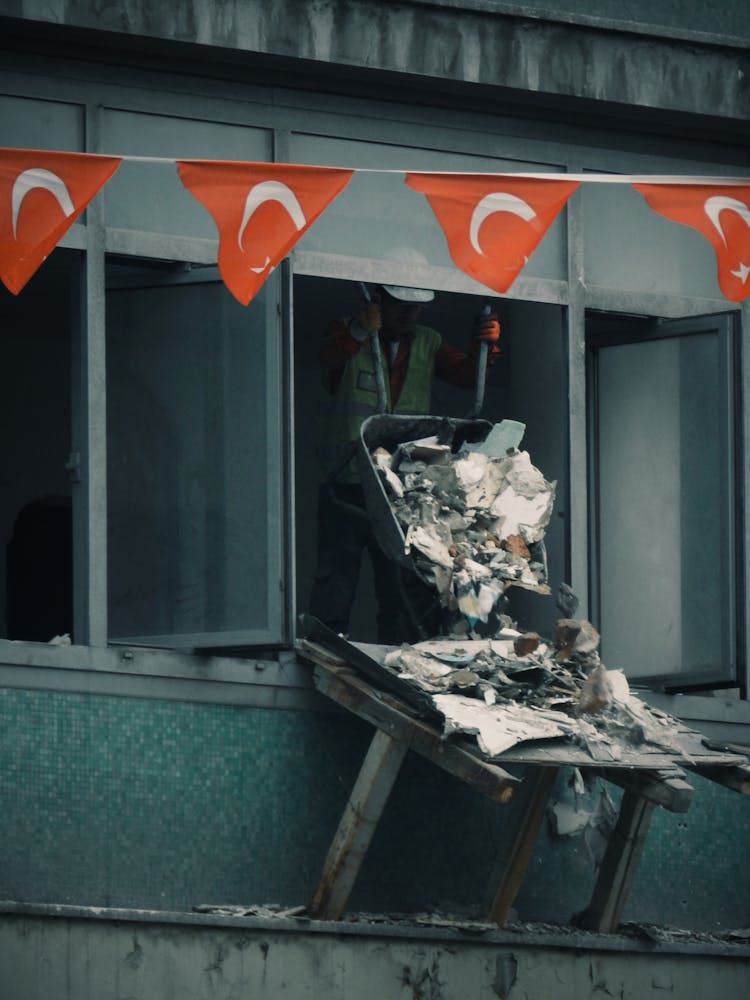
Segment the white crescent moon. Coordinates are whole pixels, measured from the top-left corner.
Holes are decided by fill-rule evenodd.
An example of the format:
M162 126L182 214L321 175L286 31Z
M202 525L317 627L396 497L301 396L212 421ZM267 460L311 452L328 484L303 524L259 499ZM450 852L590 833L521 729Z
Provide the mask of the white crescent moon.
M721 212L727 210L736 212L741 217L748 227L750 227L750 208L743 202L737 199L726 196L714 196L707 199L704 204L705 213L718 232L726 248L727 242L720 221Z
M49 191L55 198L66 217L75 213L75 207L64 181L57 174L42 168L32 168L24 171L17 176L14 182L11 193L13 238L17 239L17 224L21 206L26 195L35 188L40 188Z
M470 241L473 248L479 254L483 253L478 238L480 228L482 224L489 215L499 212L509 212L528 222L535 218L537 214L533 208L524 200L507 192L492 192L482 198L473 211L470 224Z
M277 181L265 181L252 186L246 198L242 220L238 233L238 246L243 250L242 243L245 229L253 215L262 204L268 201L276 201L286 210L298 230L303 229L307 221L301 206L294 192L286 185Z

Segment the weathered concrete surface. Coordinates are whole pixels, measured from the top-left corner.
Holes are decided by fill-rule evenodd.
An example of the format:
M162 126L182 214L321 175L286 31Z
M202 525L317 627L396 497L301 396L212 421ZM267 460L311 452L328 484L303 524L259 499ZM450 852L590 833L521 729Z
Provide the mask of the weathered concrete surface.
M120 911L95 911L89 917L6 912L0 919L0 984L3 1000L171 1000L240 997L275 1000L280 996L310 1000L421 1000L525 1000L544 997L566 1000L611 996L627 1000L662 1000L666 995L686 1000L728 1000L745 996L750 968L750 951L747 947L703 948L676 943L674 947L574 932L555 934L468 931L401 925L335 925L304 921L200 916Z
M334 67L377 70L406 74L423 81L432 79L500 88L509 95L527 94L542 98L577 98L634 108L691 113L740 121L750 117L750 52L746 47L694 44L592 26L498 13L491 5L456 5L370 0L233 0L210 4L200 0L122 0L116 4L89 0L11 0L3 5L2 13L24 19L149 39L170 40L261 55L299 59Z

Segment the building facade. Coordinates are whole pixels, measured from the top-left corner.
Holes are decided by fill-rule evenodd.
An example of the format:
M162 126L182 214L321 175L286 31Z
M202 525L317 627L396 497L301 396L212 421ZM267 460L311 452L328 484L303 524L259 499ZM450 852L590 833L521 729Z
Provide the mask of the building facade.
M429 321L459 346L468 345L474 317L489 300L502 318L502 358L489 377L483 416L526 423L525 446L558 492L547 540L551 582L569 582L602 635L602 658L651 692L647 697L718 740L749 743L747 581L749 309L721 297L713 250L699 234L655 216L629 184L583 183L507 294L498 297L453 267L436 220L402 182L405 170L748 178L750 43L740 4L549 4L542 7L485 0L174 3L22 3L2 5L1 147L121 154L121 167L20 295L0 294L4 473L0 490L0 687L3 831L0 897L22 904L188 911L198 903L307 902L369 734L363 724L335 713L312 689L308 666L294 655L298 613L305 610L314 569L319 437L326 400L315 357L327 321L358 309L362 282L404 281L438 290ZM414 760L408 763L357 887L354 905L372 912L477 903L508 833L507 814ZM356 168L355 177L246 308L234 301L218 276L216 228L176 178L176 159L244 160ZM696 778L696 800L687 817L658 816L628 908L629 918L703 930L748 926L750 895L733 881L750 844L750 815L744 798ZM594 871L582 843L545 834L517 905L522 919L566 923L587 901ZM544 632L558 612L538 602L517 604L519 619ZM364 580L352 637L372 640L372 598ZM429 263L415 272L389 262L389 249L416 247ZM440 388L434 411L453 415L469 409L465 394Z

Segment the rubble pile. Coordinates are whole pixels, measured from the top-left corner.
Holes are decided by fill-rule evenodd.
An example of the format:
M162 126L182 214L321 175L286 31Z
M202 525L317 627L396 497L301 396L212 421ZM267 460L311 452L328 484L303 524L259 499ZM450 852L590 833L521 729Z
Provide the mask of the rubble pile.
M455 631L471 629L479 621L486 623L510 585L549 594L542 542L552 510L556 488L531 463L528 453L517 448L525 427L510 420L494 426L483 442L463 444L457 453L434 437L400 444L393 454L380 446L371 456L384 484L394 516L404 535L406 552L412 556L415 571L429 585L435 587L443 607L459 616Z
M475 735L481 751L492 758L520 742L561 737L582 747L595 759L603 762L620 759L624 747L655 747L681 756L678 721L633 697L622 670L607 670L598 655L599 635L590 623L561 618L553 644L532 633L523 633L505 626L494 638L482 640L436 639L395 649L386 654L382 664L419 690L429 693L434 706L444 718L444 734L463 733Z
M523 741L561 737L581 745L598 761L619 759L624 747L652 746L680 755L677 721L632 696L622 671L608 671L599 659L599 635L589 622L560 618L554 642L518 629L503 611L505 590L515 585L549 595L543 540L553 507L555 488L518 448L525 428L512 420L494 425L483 441L463 444L456 452L434 437L399 444L393 454L380 446L371 454L416 573L437 591L449 624L448 637L400 647L386 654L382 664L425 693L443 716L445 735L457 732L474 734L482 752L493 757ZM573 614L578 601L564 584L557 605L566 613ZM476 623L489 623L480 635Z

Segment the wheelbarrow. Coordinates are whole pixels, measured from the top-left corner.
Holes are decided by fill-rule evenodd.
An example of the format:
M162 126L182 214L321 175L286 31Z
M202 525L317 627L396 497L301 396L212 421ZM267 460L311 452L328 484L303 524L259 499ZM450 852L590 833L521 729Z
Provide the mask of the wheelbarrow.
M371 456L379 446L393 453L401 443L436 436L440 443L449 444L452 452L457 452L464 442L481 443L493 428L493 423L479 417L484 401L488 346L482 341L478 354L475 394L472 407L465 418L457 418L434 415L387 414L384 374L378 333L374 330L370 335L369 346L372 353L378 400L377 412L362 423L359 436L345 462L356 460L365 503L365 510L337 498L334 492L330 490L330 502L358 516L367 518L379 547L394 565L394 583L416 639L421 640L433 637L445 615L438 596L407 549L405 535L395 515L381 478ZM543 541L535 545L534 558L544 564L546 578L546 555ZM412 575L423 585L415 589L407 582ZM491 306L484 306L484 313L491 312Z

